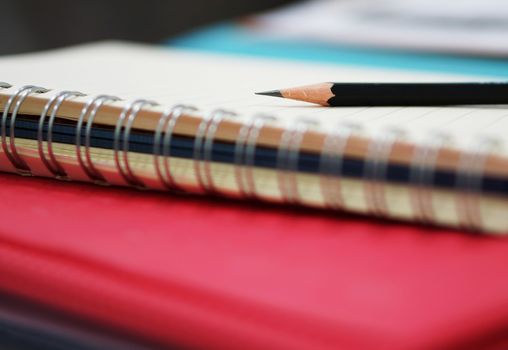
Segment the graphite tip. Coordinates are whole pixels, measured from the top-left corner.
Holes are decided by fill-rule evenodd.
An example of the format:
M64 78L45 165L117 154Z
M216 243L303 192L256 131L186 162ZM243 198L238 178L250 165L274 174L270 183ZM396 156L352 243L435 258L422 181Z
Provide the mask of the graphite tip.
M279 90L271 90L273 91L259 92L254 93L257 95L261 95L277 97L283 97L283 96Z

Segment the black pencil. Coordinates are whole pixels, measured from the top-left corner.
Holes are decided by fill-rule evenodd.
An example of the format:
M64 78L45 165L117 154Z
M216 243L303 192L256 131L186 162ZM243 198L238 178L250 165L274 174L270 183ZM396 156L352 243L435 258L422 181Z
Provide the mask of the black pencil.
M508 82L452 82L450 83L324 83L300 87L256 93L256 94L286 98L318 104L325 106L428 106L461 105L502 104L508 104Z

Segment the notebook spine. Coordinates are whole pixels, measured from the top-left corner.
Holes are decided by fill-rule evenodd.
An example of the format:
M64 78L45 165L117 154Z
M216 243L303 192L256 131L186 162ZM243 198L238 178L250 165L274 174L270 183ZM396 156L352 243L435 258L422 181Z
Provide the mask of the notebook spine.
M482 137L472 148L473 152L461 152L456 177L455 205L460 224L464 228L481 231L485 226L480 200L486 160L499 146L499 140ZM415 144L409 168L409 191L411 210L414 219L425 223L437 223L433 190L438 158L443 148L453 144L450 136L439 131L431 134L426 142ZM343 181L347 177L344 171L346 150L351 139L364 133L358 124L342 123L326 133L319 157L319 189L323 204L327 208L338 210L348 210ZM387 191L389 159L396 143L407 139L407 134L402 129L390 129L379 137L368 138L362 185L366 208L369 213L381 217L392 217ZM282 201L292 204L304 204L298 177L302 143L308 132L314 130L315 122L299 118L292 124L282 128L275 161L277 187ZM267 115L256 115L248 121L241 123L234 145L234 177L240 196L250 198L261 198L254 173L259 138L266 126L271 125L278 119ZM212 170L214 141L222 122L237 117L233 112L219 109L200 119L193 142L192 167L200 192L221 192ZM187 113L196 111L195 106L177 105L162 112L153 134L153 166L158 180L165 189L181 189L177 181L172 164L172 143L175 127L180 118ZM114 128L112 148L117 175L122 178L125 184L140 188L147 187L144 181L134 171L129 161L129 148L132 128L138 115L143 109L158 106L156 101L140 99L125 104L118 117ZM120 101L119 97L108 95L98 95L85 102L76 122L75 155L78 166L89 180L99 184L109 183L92 158L92 129L99 110L105 105ZM39 116L37 131L37 149L40 160L51 174L58 179L71 179L55 154L53 146L53 132L55 120L62 105L66 100L87 96L79 91L61 91L49 98ZM31 169L17 150L15 125L18 112L28 96L49 92L46 88L30 85L20 88L10 95L5 105L0 124L2 149L9 162L21 175L31 175ZM0 82L0 88L11 88L11 84Z

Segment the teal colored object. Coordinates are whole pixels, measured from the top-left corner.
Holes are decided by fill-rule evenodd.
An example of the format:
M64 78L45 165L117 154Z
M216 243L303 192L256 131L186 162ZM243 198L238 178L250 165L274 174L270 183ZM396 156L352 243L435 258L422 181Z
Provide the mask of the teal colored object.
M267 57L288 60L286 59L327 63L335 63L343 65L365 66L398 69L405 69L447 73L453 73L504 78L508 78L508 60L483 58L473 58L460 56L433 54L412 53L374 49L369 49L293 40L271 39L233 24L227 23L190 33L167 41L166 45L182 48L243 55Z

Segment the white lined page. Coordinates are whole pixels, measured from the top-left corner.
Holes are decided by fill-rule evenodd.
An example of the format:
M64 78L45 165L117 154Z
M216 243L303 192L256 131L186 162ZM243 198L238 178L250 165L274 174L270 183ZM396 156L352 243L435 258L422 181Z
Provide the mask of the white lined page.
M106 42L43 53L0 58L0 81L6 81L16 85L36 84L60 91L66 89L83 91L91 95L106 93L116 95L125 99L148 98L169 106L179 103L192 104L205 111L224 107L239 113L244 119L258 113L272 114L288 125L301 117L318 121L325 130L329 130L340 122L352 122L362 125L367 133L377 134L389 127L404 128L414 139L422 139L433 130L442 129L454 135L460 143L470 143L478 133L485 132L506 139L504 130L508 130L508 106L434 107L361 107L327 108L289 100L254 95L254 92L309 84L326 81L404 81L408 82L493 80L488 78L435 74L387 69L379 69L349 66L297 63L273 60L218 55L111 42Z

